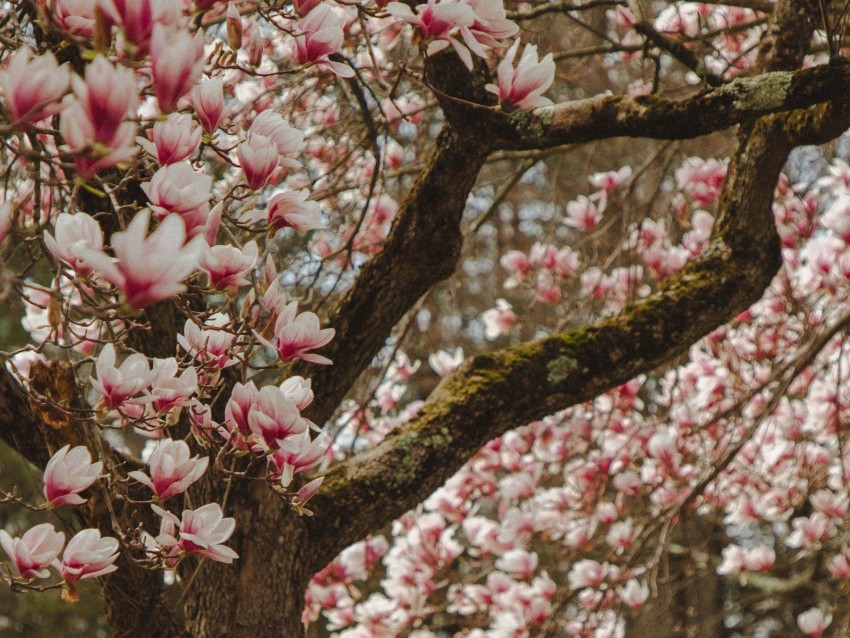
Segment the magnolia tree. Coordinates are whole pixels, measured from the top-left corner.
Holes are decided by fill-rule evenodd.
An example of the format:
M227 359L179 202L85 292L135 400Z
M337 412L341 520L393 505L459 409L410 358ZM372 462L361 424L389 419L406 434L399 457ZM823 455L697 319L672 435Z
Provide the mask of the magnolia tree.
M40 471L44 499L27 499L7 485L3 511L56 510L60 518L16 517L0 535L3 578L16 593L77 599L79 580L98 579L115 636L296 636L308 633L343 637L718 635L846 635L850 621L850 548L847 544L850 462L845 442L850 359L843 337L850 323L850 174L842 132L850 126L850 66L840 54L847 6L812 0L729 0L713 4L615 0L500 4L500 0L363 1L23 0L0 8L3 192L0 214L3 296L9 309L20 309L29 343L2 353L0 436Z

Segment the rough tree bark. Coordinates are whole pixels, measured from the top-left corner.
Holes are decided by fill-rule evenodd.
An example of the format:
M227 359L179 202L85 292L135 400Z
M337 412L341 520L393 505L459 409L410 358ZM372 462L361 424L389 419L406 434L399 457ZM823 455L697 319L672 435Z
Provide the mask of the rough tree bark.
M796 145L831 140L850 125L850 70L846 62L797 71L810 39L816 3L781 0L774 7L756 74L685 99L603 97L557 105L526 116L510 116L470 104L491 104L482 89L487 74L480 68L470 75L451 53L429 59L427 73L447 119L423 172L405 200L384 249L368 263L328 319L338 336L324 352L337 365L320 369L301 364L294 370L313 378L317 399L308 417L327 420L401 318L427 290L454 272L461 246L460 219L467 196L487 155L496 150L549 147L614 137L685 138L740 125L738 142L723 191L718 220L709 250L649 298L598 324L473 358L434 390L419 415L376 447L334 467L311 505L316 515L307 519L290 512L261 482L235 481L225 484L213 472L191 491L193 501L226 500L225 510L237 519L237 532L230 544L242 557L232 566L215 563L184 565L183 613L168 608L159 579L124 561L119 571L104 580L107 610L116 636L297 636L303 632L300 617L308 579L342 548L383 526L425 498L488 441L512 428L580 402L678 357L697 339L733 317L758 299L780 265L779 245L771 211L774 186L789 151ZM43 392L70 409L59 417L48 413L37 393L29 401L6 375L0 376L0 430L4 439L35 464L43 466L51 451L79 436L91 446L104 447L81 407L80 390L69 365L43 369ZM114 516L126 527L133 516L104 492L79 511L85 522L111 532ZM151 338L138 338L140 349L153 356L175 340L174 310L160 307ZM108 451L107 464L121 460ZM63 417L69 427L54 427Z

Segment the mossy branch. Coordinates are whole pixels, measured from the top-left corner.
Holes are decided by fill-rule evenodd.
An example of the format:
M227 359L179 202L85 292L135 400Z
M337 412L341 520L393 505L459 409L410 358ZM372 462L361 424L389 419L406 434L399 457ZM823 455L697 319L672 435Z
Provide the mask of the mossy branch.
M562 103L538 109L530 113L509 114L495 113L492 126L504 136L506 149L538 149L623 136L662 139L690 139L751 121L759 116L804 108L821 103L850 99L850 61L837 59L826 65L794 71L774 71L737 79L689 98L675 100L654 95L634 97L609 95Z
M771 208L774 186L791 147L844 129L850 122L850 113L843 109L816 108L804 115L765 117L743 130L725 183L713 239L705 253L664 284L658 292L610 318L578 330L522 344L470 359L437 387L417 416L373 449L345 461L330 472L321 491L310 503L316 515L311 522L311 537L330 555L376 530L419 503L444 482L485 443L508 430L585 401L640 374L654 370L686 352L697 339L726 322L758 300L780 265L780 248Z

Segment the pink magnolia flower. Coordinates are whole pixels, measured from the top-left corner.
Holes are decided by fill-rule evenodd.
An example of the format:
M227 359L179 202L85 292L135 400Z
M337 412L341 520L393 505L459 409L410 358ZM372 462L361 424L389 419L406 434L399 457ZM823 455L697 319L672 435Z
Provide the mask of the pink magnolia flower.
M330 438L322 434L311 440L309 432L305 430L302 434L289 437L279 442L280 447L272 453L272 459L279 474L282 487L287 488L291 483L295 474L306 472L318 465L324 457L331 443Z
M153 28L151 43L151 63L154 88L160 110L164 113L174 111L179 100L190 92L203 71L204 57L204 39L202 31L198 31L194 38L182 30L166 28L157 23Z
M649 596L650 591L649 586L645 583L640 583L635 579L630 579L625 585L618 590L618 595L623 603L632 609L637 609L643 606Z
M603 564L591 559L584 559L574 563L568 575L569 585L571 589L580 589L586 587L596 587L602 583L606 577L608 564Z
M72 35L87 38L94 36L95 18L94 13L97 0L52 0L52 17L63 30Z
M91 377L91 383L93 387L101 396L97 404L111 410L120 407L129 399L134 397L150 384L154 377L155 372L151 370L146 357L140 353L135 353L126 358L119 367L115 367L116 356L113 344L109 343L101 350L95 366L98 377Z
M268 219L269 225L276 229L289 227L299 232L305 232L323 227L321 220L321 208L318 202L308 200L309 192L305 189L298 191L286 191L276 193L269 202Z
M35 526L25 532L22 537L12 537L4 530L0 529L0 545L18 570L20 577L26 580L37 578L48 578L49 572L48 567L61 551L64 545L65 537L62 532L57 532L52 524L44 523Z
M430 366L435 373L442 377L446 376L455 370L464 360L464 353L462 347L458 347L453 350L439 350L429 355L428 360Z
M215 78L205 78L193 88L191 95L192 104L204 130L208 134L213 132L217 129L225 109L222 80L219 76Z
M249 380L247 384L235 383L229 400L225 407L225 418L224 425L227 431L225 437L239 447L243 440L247 439L252 432L248 422L248 416L255 403L259 398L259 391L253 382ZM233 436L238 433L238 437Z
M153 398L152 405L159 414L166 414L176 407L185 407L193 404L193 396L198 390L198 376L196 370L192 367L188 367L177 377L178 367L176 360L172 357L167 359L155 359L154 377L150 385L150 391Z
M136 155L135 137L136 125L132 122L125 122L118 127L111 139L104 141L97 138L98 133L92 120L83 103L74 100L63 112L60 121L60 132L68 151L74 155L75 168L79 176L87 180L92 178L99 171L130 161Z
M307 421L301 416L295 403L287 397L280 388L273 386L267 386L260 389L256 399L250 408L247 417L251 440L258 445L260 449L267 452L276 450L286 438L304 433L308 428Z
M223 544L229 539L235 529L235 518L224 517L220 506L216 503L211 503L194 510L184 510L179 521L175 515L156 506L152 507L164 520L163 530L156 540L162 545L175 548L189 555L197 554L218 562L229 563L238 558L238 554ZM179 531L179 540L173 536Z
M191 319L187 320L182 334L177 334L177 340L180 346L197 361L206 368L224 369L239 362L232 355L240 349L232 343L236 337L233 333L217 328L229 322L226 316L219 314L209 318L205 324L205 328L196 325Z
M279 279L274 278L269 285L261 300L263 306L269 310L275 318L283 312L287 305L287 299L284 291Z
M275 341L274 345L257 334L257 338L265 345L277 351L278 355L282 361L288 362L298 358L310 362L325 365L333 362L324 356L306 352L327 345L333 338L335 330L331 328L321 329L318 316L311 312L298 314L296 300L288 304L279 315L275 324Z
M295 61L297 65L307 64L324 66L340 77L349 78L354 76L354 71L347 65L337 62L331 61L328 56L339 51L342 46L344 37L343 28L343 23L330 6L326 4L319 4L304 18L297 22L297 28L302 32L295 37Z
M552 104L551 100L541 96L554 81L555 65L550 53L539 61L535 45L526 45L520 60L515 69L513 65L520 42L518 38L498 66L498 85L488 84L486 89L498 96L500 105L506 110L513 109L531 110L535 108Z
M302 411L308 407L312 402L314 398L314 394L311 387L311 380L297 375L288 378L279 385L280 389L287 398L294 402L298 410Z
M226 17L226 27L228 39L228 44L233 51L237 51L242 47L243 28L241 19L238 10L234 4L229 2Z
M588 181L592 187L603 190L607 193L609 193L627 181L631 176L633 172L631 166L624 166L616 171L610 171L595 173L588 177Z
M728 166L728 160L719 160L712 158L707 159L692 157L687 159L675 173L677 186L701 206L708 206L716 200L720 193Z
M117 539L109 537L102 538L99 530L90 528L78 532L68 543L64 550L61 563L56 559L52 561L52 565L59 571L62 577L67 583L72 585L82 579L99 577L117 570L117 566L113 564L118 556L119 543Z
M567 203L567 216L564 221L564 224L576 230L586 232L591 232L597 228L602 216L602 210L604 207L604 201L599 206L591 199L581 194L577 199Z
M237 150L238 162L244 172L249 189L256 190L265 186L278 164L278 153L276 147L271 140L262 135L254 134L248 136L246 140L239 144Z
M850 562L846 553L843 552L831 558L828 564L828 570L833 577L840 580L846 580L850 579Z
M798 615L797 620L798 626L803 633L814 638L820 638L826 629L832 622L832 615L829 613L824 613L820 608L812 608Z
M258 114L251 124L247 136L263 136L272 142L277 148L280 164L285 167L296 168L301 165L291 157L299 153L303 145L304 133L298 129L289 126L279 114L270 110L265 110Z
M526 279L529 272L533 266L532 262L526 254L518 250L510 250L500 258L500 265L510 274L504 283L505 289L512 289L516 287Z
M517 317L513 311L510 303L501 298L496 300L496 307L485 311L482 315L482 319L485 325L485 337L489 340L493 340L508 333L511 327L516 321Z
M792 520L792 526L794 530L786 539L786 544L790 547L811 547L822 541L830 535L835 526L828 516L821 512L816 512L808 517L797 517Z
M212 178L194 170L188 162L180 162L161 167L155 172L150 181L140 185L148 198L153 212L161 221L171 213L177 214L183 219L188 237L195 237L205 228L210 216L209 203L212 187Z
M536 553L527 551L523 549L516 548L508 551L497 559L495 564L496 568L508 573L515 578L523 580L528 578L533 574L537 567L538 561L538 557Z
M76 75L72 77L72 86L78 102L89 121L93 136L89 142L98 142L107 146L113 146L112 142L119 133L122 139L124 135L119 129L128 117L134 115L137 107L138 95L134 73L131 69L112 65L103 55L99 55L86 67L85 80ZM128 124L134 131L136 125Z
M152 142L143 138L139 138L138 143L162 165L174 164L188 158L197 151L201 140L201 130L188 114L178 114L172 113L164 120L156 122L153 127Z
M451 45L469 70L473 67L470 49L482 58L487 54L468 29L476 24L476 16L469 4L451 1L436 2L436 0L428 0L427 4L416 5L416 13L407 5L400 2L392 2L387 5L387 11L391 15L409 23L417 28L424 41L428 43L427 55L431 56ZM466 47L457 38L458 33L462 36Z
M150 469L150 476L141 471L128 472L128 475L151 489L159 500L164 501L185 491L189 486L200 478L206 470L209 462L209 457L190 456L189 444L181 440L176 441L167 438L158 441L154 450L148 462Z
M79 276L85 276L91 273L91 268L80 256L84 249L102 250L103 244L103 235L99 223L93 218L85 213L68 214L63 212L58 215L54 225L55 238L48 232L44 232L44 243L51 253L75 271Z
M501 39L512 37L517 34L519 28L517 24L508 19L502 0L463 0L465 4L469 5L474 14L474 23L469 27L469 31L475 39L485 47L499 47Z
M59 112L62 108L59 100L68 92L70 81L70 73L65 65L59 66L54 55L50 52L34 57L28 48L22 46L14 53L5 69L0 72L0 91L2 91L4 105L13 123L28 121L36 122Z
M262 63L264 50L266 43L260 27L255 20L250 20L243 29L243 50L247 51L248 57L248 64L253 67L257 67Z
M90 454L87 448L83 446L78 446L71 449L70 445L66 445L51 457L46 466L43 477L44 483L44 494L48 507L54 508L66 503L74 505L83 503L87 501L78 494L91 486L98 477L103 467L103 462L92 463Z
M293 505L298 506L302 506L308 502L318 491L325 477L319 477L309 482L300 488L292 500Z
M202 237L196 237L184 246L186 235L185 224L179 215L168 215L149 236L145 237L149 223L150 209L142 209L132 220L125 231L114 233L110 240L116 259L109 258L105 253L86 249L83 257L93 268L119 289L131 306L138 309L159 301L173 297L187 288L181 282L195 269L204 241ZM156 255L157 259L151 259L151 255Z
M108 25L118 25L123 30L125 37L137 47L139 55L147 52L155 25L174 25L180 17L182 4L171 0L98 0L98 5Z
M258 255L258 248L255 241L249 241L242 249L227 245L219 245L213 246L202 253L199 266L209 277L211 286L218 290L246 285L250 283L247 277L253 269L256 263Z

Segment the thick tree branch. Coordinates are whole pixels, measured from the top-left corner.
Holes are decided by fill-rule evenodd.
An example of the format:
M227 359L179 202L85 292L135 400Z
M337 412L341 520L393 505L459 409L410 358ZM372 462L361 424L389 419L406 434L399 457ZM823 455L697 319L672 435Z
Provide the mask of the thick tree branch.
M765 114L784 112L830 101L850 99L850 63L845 59L835 59L828 65L794 71L777 71L736 79L722 86L685 99L675 100L652 95L633 98L621 95L597 97L540 108L531 113L494 114L494 126L504 135L506 149L538 149L623 136L663 139L689 139L725 129Z
M486 442L510 429L594 397L604 391L661 365L684 353L695 340L733 317L759 298L780 264L779 244L772 213L773 188L790 149L804 143L820 143L839 135L850 123L850 100L842 99L787 114L765 116L744 127L727 175L712 242L704 255L665 283L657 293L612 318L571 333L557 335L471 359L432 393L419 415L372 450L352 458L333 469L313 503L316 517L311 521L316 540L331 554L382 526L426 498ZM760 51L758 66L766 71L801 63L811 28L806 12L792 2L779 2L772 18L772 36ZM782 90L786 96L805 92L792 76ZM748 102L761 92L748 89L734 98ZM817 73L847 72L844 65L824 68Z
M439 92L441 105L448 121L437 137L435 148L425 168L401 205L396 220L381 252L364 266L354 285L337 305L328 322L336 331L335 339L321 351L335 362L333 366L321 367L300 363L293 372L312 378L316 399L306 416L321 424L330 417L354 382L381 348L394 327L404 315L432 286L450 276L455 270L462 246L460 223L467 197L474 184L480 169L493 147L494 138L483 128L483 121L462 102L449 96L460 96L463 101L482 101L489 99L483 89L486 79L481 73L470 74L453 53L429 58L428 76Z
M666 285L657 294L617 316L589 328L528 343L469 360L434 391L417 417L375 448L335 467L326 479L323 491L312 501L317 520L333 522L332 534L325 534L325 542L337 545L330 553L369 533L414 506L446 480L483 444L511 428L590 399L607 389L656 367L685 351L694 341L757 300L779 265L778 243L770 214L771 190L786 155L778 150L771 157L760 158L772 171L760 166L759 175L772 186L746 202L736 199L724 214L757 217L750 234L751 245L728 245L737 238L727 233L716 238L707 254Z
M574 332L557 335L471 359L434 391L417 417L373 449L336 466L325 480L325 488L312 502L316 524L314 532L330 554L388 523L431 493L486 442L510 429L592 398L606 390L666 363L685 352L695 340L726 322L758 299L780 265L779 246L771 209L774 186L789 150L798 144L822 142L839 134L850 124L850 107L845 103L816 107L809 111L763 118L742 133L740 145L729 169L713 241L704 255L667 282L656 294L609 319Z

